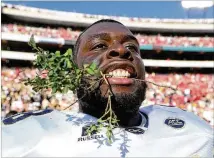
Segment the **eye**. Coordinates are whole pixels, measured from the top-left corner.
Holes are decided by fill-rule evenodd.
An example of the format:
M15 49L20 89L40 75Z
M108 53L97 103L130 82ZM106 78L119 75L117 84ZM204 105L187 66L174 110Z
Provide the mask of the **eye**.
M104 49L108 47L104 44L98 44L96 45L92 48L93 50L96 49L94 50L99 49Z
M138 49L135 45L127 45L126 48L131 51L136 51L137 53Z

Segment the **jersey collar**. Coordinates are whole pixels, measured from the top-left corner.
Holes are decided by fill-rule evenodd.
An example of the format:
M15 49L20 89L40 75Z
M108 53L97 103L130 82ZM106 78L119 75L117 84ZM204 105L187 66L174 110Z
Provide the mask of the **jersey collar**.
M145 113L139 112L140 115L142 119L141 124L139 126L125 127L128 128L139 128L144 130L145 132L148 128L148 117Z
M141 115L142 119L141 124L138 126L134 126L140 128L144 130L147 130L148 128L148 116L145 114L141 112L138 113Z

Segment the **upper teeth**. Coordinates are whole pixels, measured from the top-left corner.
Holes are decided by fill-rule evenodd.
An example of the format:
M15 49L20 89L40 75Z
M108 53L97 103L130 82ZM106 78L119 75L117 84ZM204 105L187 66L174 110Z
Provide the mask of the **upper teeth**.
M130 73L128 71L121 69L116 69L114 70L110 72L109 71L109 75L116 77L130 77Z

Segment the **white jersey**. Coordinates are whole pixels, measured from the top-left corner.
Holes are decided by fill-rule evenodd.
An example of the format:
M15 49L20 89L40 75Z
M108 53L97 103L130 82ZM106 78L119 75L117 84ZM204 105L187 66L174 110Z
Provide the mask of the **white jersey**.
M41 111L20 114L4 119L2 125L2 156L5 157L85 157L195 157L212 157L213 145L213 129L204 121L195 115L175 107L170 107L155 105L140 108L142 118L142 122L140 126L125 128L116 128L113 130L114 136L114 140L112 144L106 143L105 127L102 131L91 136L87 136L86 133L87 126L96 122L96 118L82 113L65 113L49 109Z

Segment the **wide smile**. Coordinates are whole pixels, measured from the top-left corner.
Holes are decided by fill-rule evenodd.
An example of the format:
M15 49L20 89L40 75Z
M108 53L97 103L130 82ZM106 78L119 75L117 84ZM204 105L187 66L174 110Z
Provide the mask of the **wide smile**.
M117 62L117 64L112 64L112 63L103 71L106 76L108 80L109 84L114 85L129 85L133 84L134 80L132 79L137 77L137 75L136 71L133 65L129 63L124 63Z

